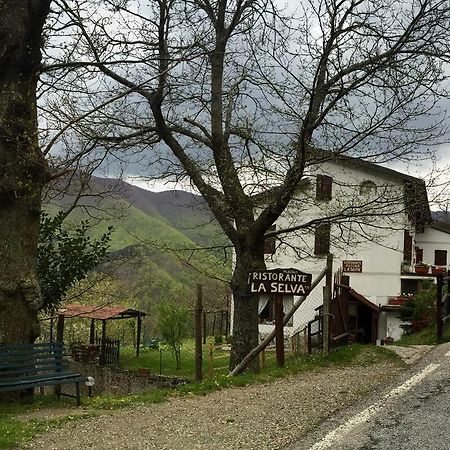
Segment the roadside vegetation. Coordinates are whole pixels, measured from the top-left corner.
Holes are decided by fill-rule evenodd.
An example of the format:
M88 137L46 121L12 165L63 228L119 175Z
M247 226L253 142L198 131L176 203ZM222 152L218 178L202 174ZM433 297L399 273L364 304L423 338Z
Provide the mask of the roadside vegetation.
M254 383L267 383L279 378L302 373L325 370L349 365L364 366L390 361L399 365L403 364L396 354L380 347L358 344L333 350L327 358L319 354L307 355L296 355L289 352L286 355L286 368L276 368L275 354L269 350L266 354L265 366L259 374L249 373L235 377L227 377L229 352L217 350L213 373L209 376L206 354L205 352L204 380L199 383L189 382L174 389L161 389L139 394L121 396L101 395L91 398L82 398L82 408L76 408L72 399L63 399L59 401L54 397L36 395L33 403L0 404L0 449L20 448L28 440L50 428L60 426L68 421L77 420L111 410L138 404L160 403L170 398L194 395L205 395L212 391L248 385ZM124 353L121 367L131 370L136 370L140 367L150 367L158 361L159 355L158 349L145 349L139 359L132 355L133 349L129 348ZM182 369L177 370L175 359L171 356L172 368L167 367L166 373L191 378L194 372L194 361L192 341L183 342L182 356ZM44 417L52 415L50 411L63 409L63 415L50 419ZM40 410L41 414L31 414Z
M436 325L437 324L433 323L419 331L408 335L404 334L399 340L393 344L401 346L416 345L434 345L438 344L437 340L436 329ZM441 342L450 342L450 323L445 323L443 330L443 338Z
M400 312L400 318L407 323L402 326L404 332L401 338L395 342L395 345L405 346L410 345L434 345L438 344L437 337L436 312L436 284L429 282L424 285L424 289L420 292L414 295L413 299L404 304ZM450 341L450 322L447 322L443 328L442 342L446 342ZM447 287L444 286L443 295L447 294Z

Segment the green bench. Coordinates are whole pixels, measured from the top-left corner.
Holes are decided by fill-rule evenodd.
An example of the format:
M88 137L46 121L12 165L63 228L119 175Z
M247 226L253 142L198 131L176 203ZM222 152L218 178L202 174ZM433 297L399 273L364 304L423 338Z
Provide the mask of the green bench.
M4 345L0 345L0 391L10 391L25 390L37 387L56 385L60 386L55 390L58 398L62 395L70 397L76 398L77 402L77 406L80 406L80 383L86 382L87 377L74 373L68 371L67 362L63 357L63 347L62 343L56 342L47 342L45 343ZM75 384L76 395L62 393L60 387L62 384Z

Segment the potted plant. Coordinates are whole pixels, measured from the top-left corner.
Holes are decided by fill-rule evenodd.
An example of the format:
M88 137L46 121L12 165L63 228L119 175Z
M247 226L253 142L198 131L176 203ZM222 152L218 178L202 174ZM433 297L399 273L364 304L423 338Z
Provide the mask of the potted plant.
M411 261L407 260L403 260L401 264L401 271L404 273L410 273L411 271Z
M431 269L431 273L434 275L444 274L445 272L445 267L441 266L432 266Z
M429 268L428 264L421 262L419 262L415 264L415 273L417 274L421 274L425 275L428 274L429 270Z

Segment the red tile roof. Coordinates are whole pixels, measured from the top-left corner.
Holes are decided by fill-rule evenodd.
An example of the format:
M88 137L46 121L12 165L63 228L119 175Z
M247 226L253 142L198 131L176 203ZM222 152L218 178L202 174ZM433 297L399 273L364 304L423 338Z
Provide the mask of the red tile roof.
M67 318L73 318L75 317L102 320L137 317L138 315L145 316L146 312L141 312L133 309L122 307L115 307L99 305L93 305L67 304L57 312Z

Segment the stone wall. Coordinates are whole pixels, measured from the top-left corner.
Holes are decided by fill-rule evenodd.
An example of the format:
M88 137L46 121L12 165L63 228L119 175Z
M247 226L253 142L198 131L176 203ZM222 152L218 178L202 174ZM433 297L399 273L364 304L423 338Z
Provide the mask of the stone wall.
M70 361L70 371L93 377L95 381L92 391L92 395L103 394L134 394L164 387L175 387L185 383L189 380L173 377L163 376L152 374L146 369L141 369L138 373L114 368L101 366L94 364L83 364L74 361ZM87 386L83 385L81 391L83 396L89 395ZM69 386L63 386L63 392L69 392Z

